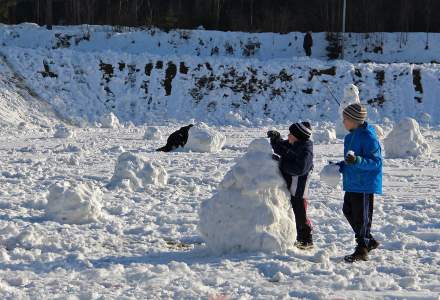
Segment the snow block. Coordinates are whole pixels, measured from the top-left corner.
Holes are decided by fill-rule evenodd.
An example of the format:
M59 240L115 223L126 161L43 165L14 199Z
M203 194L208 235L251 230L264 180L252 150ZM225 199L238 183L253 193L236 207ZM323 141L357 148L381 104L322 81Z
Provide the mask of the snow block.
M49 194L47 198L46 215L48 218L61 223L72 224L83 224L101 221L104 219L104 215L101 209L102 197L103 195L100 189L90 184L73 184L69 182L53 184L49 189Z
M56 125L55 128L54 138L71 138L75 137L75 135L74 131L67 127L63 124L58 124L60 125Z
M387 158L418 158L422 156L431 156L431 147L425 140L420 131L419 125L415 119L409 118L404 118L397 124L385 139L384 144Z
M314 142L317 143L328 143L332 141L336 140L336 132L333 128L329 129L315 130L312 137Z
M374 127L376 134L377 135L379 139L383 140L385 136L384 130L383 129L380 125L374 124L371 125Z
M336 121L336 134L338 138L341 138L345 136L348 132L345 128L342 121L343 119L343 110L348 106L355 103L360 103L359 93L359 89L353 84L349 84L344 88L344 92L342 100L339 107L338 113L339 117L339 121Z
M107 186L109 189L122 188L126 188L133 191L143 188L150 184L155 185L165 185L168 181L168 174L164 168L156 163L147 161L129 152L123 152L118 158L115 168L114 174L110 182Z
M160 130L156 127L148 127L145 131L144 135L144 139L147 140L158 140L162 139L162 135Z
M119 119L115 116L113 112L110 112L110 113L103 115L100 119L101 127L104 128L116 129L116 128L120 127Z
M187 143L184 148L191 151L196 152L209 152L209 153L221 151L226 141L226 137L222 134L209 127L205 123L200 123L193 127L189 131L189 135Z
M238 159L236 163L226 175L212 198L202 203L199 214L200 220L199 229L208 247L212 252L217 253L260 251L269 252L282 252L292 247L296 239L296 233L294 217L290 202L290 196L284 180L279 171L277 162L272 159L272 149L268 139L257 139L250 144L246 154Z
M340 184L341 180L341 174L339 171L339 166L334 164L329 164L325 166L324 167L320 173L320 180L326 184L331 187L336 187Z

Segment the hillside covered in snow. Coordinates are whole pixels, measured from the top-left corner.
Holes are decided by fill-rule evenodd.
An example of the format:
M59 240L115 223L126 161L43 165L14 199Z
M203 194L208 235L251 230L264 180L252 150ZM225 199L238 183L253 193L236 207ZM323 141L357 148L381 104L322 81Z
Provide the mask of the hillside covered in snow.
M76 125L94 124L111 111L122 121L139 124L172 120L188 121L193 118L216 124L263 124L269 122L289 122L295 119L322 121L335 118L338 113L338 106L335 100L342 98L344 86L353 83L359 88L361 101L369 106L372 121L380 121L385 117L395 120L410 116L420 120L428 118L435 123L440 121L440 113L435 109L439 92L440 68L436 61L440 59L437 46L440 42L440 34L430 34L430 48L425 49L426 35L421 33L408 34L403 43L401 33L361 35L356 33L348 36L347 61L333 61L327 59L328 42L324 33L316 33L312 60L303 56L302 33L284 35L268 33L256 34L206 31L202 30L165 32L153 29L140 31L115 32L109 27L57 27L51 31L29 24L0 27L1 52L16 73L25 78L25 83L50 105L63 118ZM376 50L379 36L382 50Z

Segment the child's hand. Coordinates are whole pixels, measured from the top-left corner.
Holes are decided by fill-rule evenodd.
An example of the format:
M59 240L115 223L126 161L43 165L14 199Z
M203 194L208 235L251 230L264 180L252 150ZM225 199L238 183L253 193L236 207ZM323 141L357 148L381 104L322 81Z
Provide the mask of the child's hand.
M360 157L355 155L353 151L349 151L346 156L345 161L347 164L351 165L355 164L360 163L361 159Z
M279 156L276 154L272 154L272 159L276 161L280 161L280 156Z

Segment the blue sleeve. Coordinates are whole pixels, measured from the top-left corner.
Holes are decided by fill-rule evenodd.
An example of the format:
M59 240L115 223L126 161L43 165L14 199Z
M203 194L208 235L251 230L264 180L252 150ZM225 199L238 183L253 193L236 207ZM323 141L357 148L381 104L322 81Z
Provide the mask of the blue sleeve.
M378 139L370 136L366 140L364 144L363 150L364 156L359 155L361 161L353 166L356 168L362 170L369 171L378 170L382 168L382 160L381 147Z

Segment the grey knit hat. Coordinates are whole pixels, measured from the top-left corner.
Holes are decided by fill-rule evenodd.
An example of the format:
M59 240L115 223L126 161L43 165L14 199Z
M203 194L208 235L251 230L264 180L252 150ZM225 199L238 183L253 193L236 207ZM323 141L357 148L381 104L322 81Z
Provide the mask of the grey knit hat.
M354 103L346 107L343 112L343 116L356 122L357 123L362 124L366 121L367 117L367 111L364 105L362 105L358 103Z

